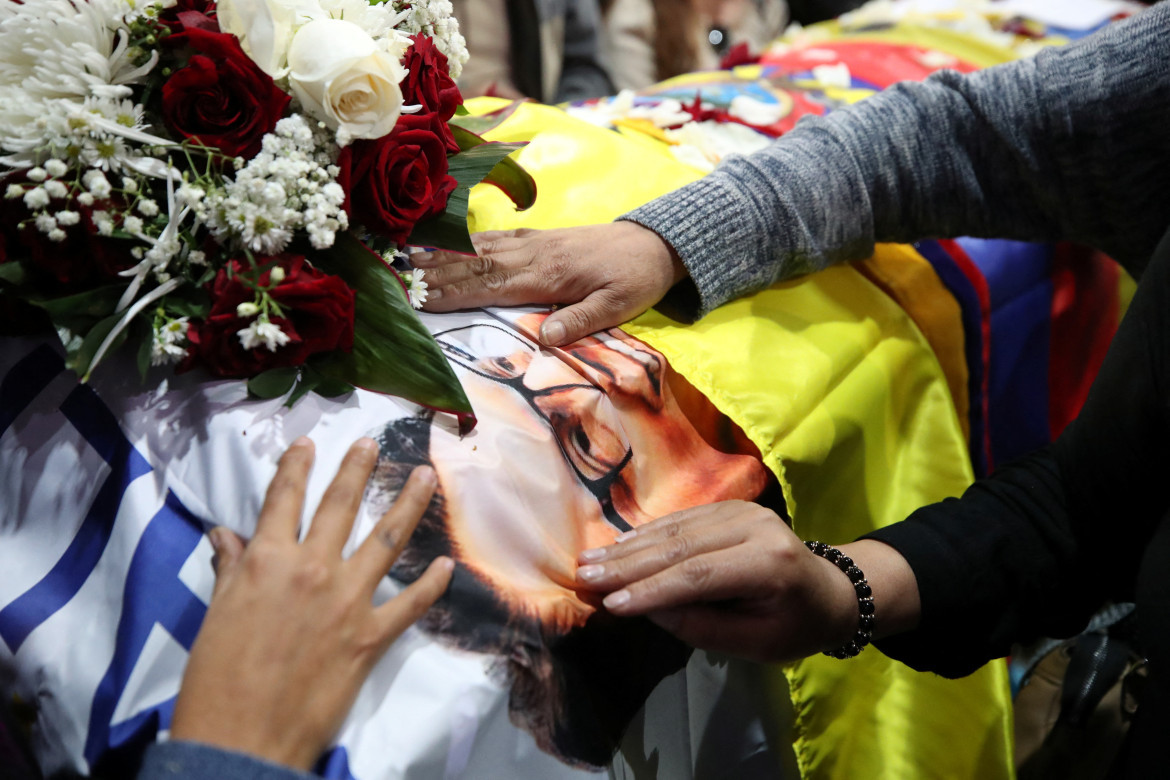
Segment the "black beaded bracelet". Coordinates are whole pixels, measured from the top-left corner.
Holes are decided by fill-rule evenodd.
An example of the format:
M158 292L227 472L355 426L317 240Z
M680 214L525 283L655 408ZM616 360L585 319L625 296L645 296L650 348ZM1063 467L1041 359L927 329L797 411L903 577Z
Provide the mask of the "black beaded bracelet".
M853 560L836 548L822 542L806 541L805 544L812 553L833 563L847 575L852 583L858 600L859 622L857 631L852 639L839 648L824 652L825 655L839 659L851 658L859 654L866 645L871 641L875 624L875 611L872 592L863 572L854 564Z

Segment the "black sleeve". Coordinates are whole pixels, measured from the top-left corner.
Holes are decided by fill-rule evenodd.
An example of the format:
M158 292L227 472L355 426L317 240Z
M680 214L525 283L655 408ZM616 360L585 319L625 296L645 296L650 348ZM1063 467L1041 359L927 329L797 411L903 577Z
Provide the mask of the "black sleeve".
M914 667L953 677L968 674L990 659L1007 654L1012 642L1043 636L1069 636L1082 629L1093 612L1108 599L1130 600L1142 551L1170 505L1170 408L1170 236L1168 232L1158 247L1079 416L1050 447L975 483L963 496L920 509L903 522L867 535L895 547L909 562L917 578L922 604L921 622L917 630L876 643L883 652Z

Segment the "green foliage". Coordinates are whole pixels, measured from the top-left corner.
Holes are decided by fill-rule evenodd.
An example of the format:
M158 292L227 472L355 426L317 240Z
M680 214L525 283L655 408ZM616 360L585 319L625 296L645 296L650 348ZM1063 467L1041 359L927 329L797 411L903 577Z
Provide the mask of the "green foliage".
M352 352L327 356L313 363L313 370L320 375L317 386L329 392L340 392L343 384L403 397L419 404L454 413L471 415L471 406L459 382L432 336L419 320L409 302L402 281L378 256L349 234L341 234L331 249L314 256L314 262L324 271L338 275L355 291L355 337Z

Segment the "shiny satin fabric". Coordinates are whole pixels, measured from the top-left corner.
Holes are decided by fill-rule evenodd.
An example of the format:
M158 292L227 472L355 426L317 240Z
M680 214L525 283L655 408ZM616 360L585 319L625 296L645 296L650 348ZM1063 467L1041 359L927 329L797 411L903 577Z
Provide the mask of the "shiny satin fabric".
M901 518L920 505L960 493L973 479L960 414L948 386L962 386L961 327L955 307L929 303L945 292L911 248L882 248L868 273L908 307L904 309L855 267L842 267L774 287L728 305L689 327L650 311L624 328L664 354L678 372L744 429L780 482L798 535L839 543ZM796 719L793 748L806 778L994 777L1011 775L1011 719L1006 667L999 661L958 682L914 672L870 649L849 663L818 657L771 671L776 698L790 693ZM472 194L472 229L547 228L606 221L700 175L672 158L665 145L641 134L619 134L583 123L552 107L525 104L486 137L495 141L531 141L517 156L538 182L538 205L519 213L501 192L481 187ZM491 111L500 102L472 101L472 112ZM896 271L900 261L914 272ZM923 323L928 339L908 311Z

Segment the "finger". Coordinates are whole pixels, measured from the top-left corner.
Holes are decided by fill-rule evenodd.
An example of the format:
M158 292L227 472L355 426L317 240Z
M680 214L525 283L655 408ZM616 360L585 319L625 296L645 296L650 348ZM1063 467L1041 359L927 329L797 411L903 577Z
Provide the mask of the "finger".
M351 559L360 575L367 578L372 589L386 574L402 551L430 502L437 484L435 472L431 467L419 467L414 470L394 504L383 516Z
M439 557L434 560L420 577L392 600L375 609L375 619L379 622L384 639L384 646L388 646L396 639L412 624L422 617L446 590L450 581L454 567L454 561L446 557Z
M231 530L223 526L218 526L210 530L208 536L214 551L212 562L216 577L213 595L219 592L228 576L234 569L244 552L245 546L243 540Z
M439 250L418 252L411 254L408 259L411 267L429 270L439 268L447 265L463 263L475 255L451 250Z
M497 255L480 257L468 261L469 270L450 267L447 275L438 277L433 283L428 275L428 298L425 309L438 312L492 305L520 305L561 302L569 294L563 281L536 273L532 267L523 263L512 263ZM438 268L431 274L438 274Z
M711 525L698 532L682 533L664 538L659 543L628 553L620 549L621 556L596 563L590 563L578 568L576 575L578 586L588 590L611 591L650 577L684 563L690 559L735 547L745 542L745 534L737 523Z
M524 261L518 258L502 258L498 255L459 255L457 261L446 262L427 269L426 278L429 287L448 288L463 282L486 276L504 278L506 272L514 270L513 265L524 266ZM509 261L519 261L515 263Z
M530 238L544 231L538 229L525 227L521 228L504 230L482 231L472 234L471 239L474 246L478 249L485 245L505 239L518 238Z
M306 482L313 462L315 450L312 440L302 436L292 443L281 458L277 471L268 488L263 506L258 517L255 536L284 540L297 538L303 506Z
M362 438L353 444L344 457L337 474L323 496L304 542L318 548L331 555L339 555L352 529L353 523L364 493L366 484L377 458L378 446L372 439Z
M699 529L704 526L716 523L726 525L734 521L726 516L729 509L728 502L696 506L674 512L639 526L616 537L614 544L604 547L585 550L577 557L580 564L596 563L623 558L642 551L656 547L668 539Z
M699 603L754 596L758 594L760 573L751 571L754 567L746 564L752 557L751 551L743 544L690 558L641 580L633 582L605 597L602 602L609 611L621 616L645 614L652 611Z
M607 328L620 325L642 312L635 307L631 307L607 287L590 292L581 302L557 310L542 323L540 330L540 339L546 346L559 346L573 342ZM551 300L535 302L556 302Z

